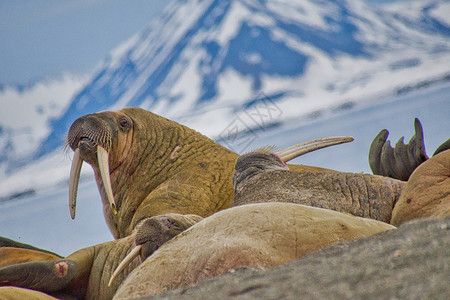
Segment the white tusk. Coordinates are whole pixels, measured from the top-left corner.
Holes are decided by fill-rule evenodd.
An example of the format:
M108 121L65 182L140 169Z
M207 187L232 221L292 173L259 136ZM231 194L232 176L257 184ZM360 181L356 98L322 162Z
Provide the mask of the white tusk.
M75 217L77 192L80 175L81 169L83 162L83 161L80 156L80 152L78 148L77 148L74 153L70 172L69 185L69 205L71 218L74 219Z
M117 214L117 211L115 201L113 196L110 178L109 167L108 152L103 147L99 146L97 146L97 151L98 163L101 176L103 183L107 196L109 202L111 207L114 214Z
M139 246L134 247L130 253L124 258L115 270L111 276L111 277L108 283L108 288L112 283L117 277L123 269L135 259L140 254L142 247L142 245L137 245Z
M334 145L344 143L350 142L354 140L353 137L347 136L339 136L335 137L320 138L308 141L291 146L285 149L279 151L275 153L285 162L286 162L304 154L323 148Z

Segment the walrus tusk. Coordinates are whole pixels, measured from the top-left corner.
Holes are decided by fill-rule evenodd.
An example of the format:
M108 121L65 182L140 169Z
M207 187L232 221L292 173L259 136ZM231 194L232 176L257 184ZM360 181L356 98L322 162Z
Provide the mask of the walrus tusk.
M329 137L316 139L300 143L279 151L274 154L278 155L285 163L297 157L310 152L323 148L330 146L353 141L353 137L347 136L338 136L334 137Z
M115 270L111 276L111 277L108 283L108 288L117 277L120 272L140 254L142 247L142 245L137 245L139 246L134 247L130 253L124 258Z
M100 146L97 146L97 151L98 163L101 176L103 183L107 196L109 202L111 207L114 214L117 214L117 211L115 201L113 196L110 178L109 167L108 154L107 150Z
M74 154L70 172L69 185L69 205L71 218L74 219L75 217L77 192L80 175L82 165L83 161L80 156L80 152L78 148L77 147Z

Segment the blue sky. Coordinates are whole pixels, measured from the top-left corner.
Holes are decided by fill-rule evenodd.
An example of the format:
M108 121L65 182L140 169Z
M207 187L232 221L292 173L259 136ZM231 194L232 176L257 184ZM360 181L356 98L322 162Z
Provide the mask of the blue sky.
M83 74L89 72L115 47L143 28L154 18L160 16L164 8L170 1L154 0L44 0L37 1L27 0L0 0L0 85L26 85L47 77L56 77L63 72Z

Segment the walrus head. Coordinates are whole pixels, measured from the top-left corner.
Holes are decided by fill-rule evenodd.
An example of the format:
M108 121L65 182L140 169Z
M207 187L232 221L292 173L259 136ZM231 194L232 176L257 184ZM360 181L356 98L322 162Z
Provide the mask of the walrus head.
M102 200L106 222L115 238L128 236L142 219L171 212L185 214L193 213L203 216L209 215L231 203L232 197L231 181L232 165L238 155L194 130L140 108L124 108L116 111L106 111L84 116L76 120L70 128L67 137L67 145L75 151L70 178L69 197L71 216L75 217L76 196L81 166L84 161L92 166Z
M68 145L74 150L74 156L70 176L69 192L70 198L70 209L71 217L75 219L76 195L80 172L83 161L86 161L99 171L109 203L114 214L117 214L117 206L115 202L111 186L110 173L110 165L109 154L117 151L113 151L120 147L124 150L126 150L119 137L133 129L133 120L127 115L114 112L102 112L100 113L92 114L81 117L74 122L70 128L68 133L67 140ZM123 155L127 154L122 151Z
M323 148L339 144L353 141L353 138L348 136L336 136L316 139L300 143L279 151L273 153L274 147L266 147L260 148L240 156L237 160L235 166L235 172L233 178L233 185L235 190L235 194L238 192L240 183L262 171L271 170L289 170L289 167L285 164L289 161L297 157L310 152Z
M169 214L151 217L143 220L136 227L133 233L135 234L135 246L120 263L112 274L108 284L109 287L117 277L136 257L140 256L142 262L161 246L161 245L170 240L193 225L202 220L199 216L190 214L184 215L173 213L169 213Z

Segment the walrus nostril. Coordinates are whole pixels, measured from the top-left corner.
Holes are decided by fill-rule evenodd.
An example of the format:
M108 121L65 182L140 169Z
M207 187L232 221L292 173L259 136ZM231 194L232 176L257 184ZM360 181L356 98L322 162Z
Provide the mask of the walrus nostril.
M97 148L98 143L91 139L87 137L83 137L78 140L79 141L75 144L74 148L79 148L81 152L84 157L85 160L86 158L86 156L92 153L95 153Z
M80 144L86 144L90 147L95 147L99 144L96 141L91 138L87 137L81 137L78 142L78 146L79 148Z
M93 143L94 143L94 141L88 137L82 137L81 136L80 141L87 141Z

